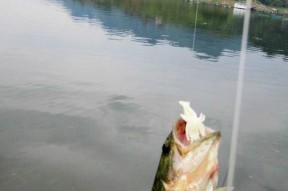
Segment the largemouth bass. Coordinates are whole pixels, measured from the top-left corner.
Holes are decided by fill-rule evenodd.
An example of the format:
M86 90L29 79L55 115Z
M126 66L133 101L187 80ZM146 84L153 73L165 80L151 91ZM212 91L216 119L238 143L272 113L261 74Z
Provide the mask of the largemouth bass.
M172 132L169 134L162 147L162 152L159 164L153 184L152 191L220 191L233 190L230 188L216 188L218 179L218 172L219 166L217 157L221 134L220 131L214 131L213 129L206 127L203 123L206 117L201 113L198 117L195 111L191 108L189 102L179 101L180 105L182 105L184 111L180 119L178 119L172 128Z

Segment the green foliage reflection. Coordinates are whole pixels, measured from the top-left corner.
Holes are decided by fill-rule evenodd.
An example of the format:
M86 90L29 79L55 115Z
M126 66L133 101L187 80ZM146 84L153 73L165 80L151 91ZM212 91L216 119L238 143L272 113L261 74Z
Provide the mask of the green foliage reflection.
M197 4L183 1L181 0L78 0L85 4L87 4L108 9L116 8L121 10L126 14L132 16L137 16L145 21L146 20L160 20L162 24L168 24L183 28L192 30L195 26ZM260 15L253 13L251 19L251 23L249 35L249 42L254 46L260 48L270 56L277 54L288 56L288 42L288 29L288 20L283 17L274 18L266 15ZM233 8L214 6L215 5L199 4L197 18L197 28L214 35L225 37L241 36L242 34L243 15L237 15L233 14Z

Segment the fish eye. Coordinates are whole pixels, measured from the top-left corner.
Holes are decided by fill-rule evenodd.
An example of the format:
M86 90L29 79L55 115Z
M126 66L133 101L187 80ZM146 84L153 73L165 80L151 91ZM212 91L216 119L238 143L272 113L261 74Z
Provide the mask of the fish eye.
M165 142L162 147L162 151L164 154L168 154L170 151L170 145L166 142Z

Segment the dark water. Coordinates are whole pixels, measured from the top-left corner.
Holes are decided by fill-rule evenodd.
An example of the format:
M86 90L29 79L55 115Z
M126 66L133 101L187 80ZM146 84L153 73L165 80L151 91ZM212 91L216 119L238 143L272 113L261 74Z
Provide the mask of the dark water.
M199 5L196 24L196 4L173 0L135 1L97 0L93 1L61 0L10 0L1 2L0 12L0 191L46 190L65 191L87 190L147 191L151 188L159 158L162 144L181 111L178 100L188 100L197 112L206 114L206 125L221 130L223 136L219 155L220 165L220 176L219 185L223 184L228 167L230 142L242 32L243 14L232 9ZM252 14L245 75L243 100L236 165L235 186L238 191L256 190L263 191L272 190L287 191L288 151L288 58L288 19L282 17L256 14Z

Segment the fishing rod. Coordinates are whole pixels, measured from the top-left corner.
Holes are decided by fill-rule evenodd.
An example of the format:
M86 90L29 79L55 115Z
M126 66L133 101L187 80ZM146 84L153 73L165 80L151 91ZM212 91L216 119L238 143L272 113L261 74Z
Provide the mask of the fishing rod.
M234 113L233 125L232 130L231 143L229 161L229 168L227 178L227 187L232 187L233 185L235 171L236 157L237 148L238 140L238 136L240 120L241 110L243 90L244 73L245 69L246 58L247 50L247 46L249 29L251 10L251 0L246 0L246 6L247 8L245 13L243 26L242 37L240 56L238 75L237 84L236 95L236 99Z

